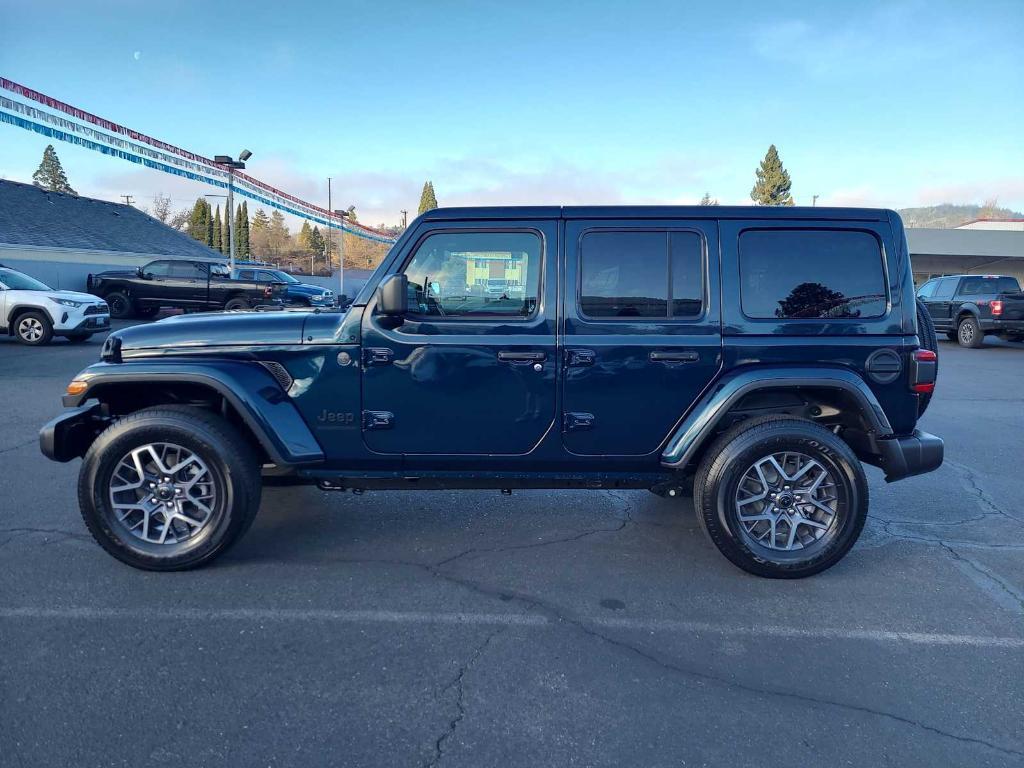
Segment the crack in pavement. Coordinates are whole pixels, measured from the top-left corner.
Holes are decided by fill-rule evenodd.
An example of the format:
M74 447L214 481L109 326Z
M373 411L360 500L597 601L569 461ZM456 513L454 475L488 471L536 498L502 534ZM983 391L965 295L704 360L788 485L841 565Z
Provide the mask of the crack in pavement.
M0 454L2 454L18 450L34 444L38 444L38 436L21 443L7 448L0 449Z
M13 534L0 541L0 547L5 546L16 539L33 534L55 535L61 537L56 540L57 542L72 539L91 541L92 537L88 534L60 529L54 529L27 527L18 527L20 528L0 529L0 534Z
M892 526L904 525L903 521L892 520L873 514L868 514L869 519L879 522L884 533L892 539L928 544L953 545L963 548L997 551L1024 551L1024 543L1018 544L1005 544L985 542L978 542L963 540L954 540L932 536L917 535L893 530Z
M464 719L466 713L464 703L464 677L477 662L486 650L494 638L509 628L505 627L490 633L474 652L464 665L460 667L455 677L439 691L438 696L442 695L452 688L456 687L456 713L449 722L447 728L435 741L433 757L425 764L425 768L431 768L440 764L444 753L444 744L454 735L459 723Z
M962 477L961 485L975 496L979 507L990 514L1004 517L1018 524L1024 525L1024 519L1019 518L1003 509L991 497L980 484L977 480L977 475L975 471L966 465L947 459L944 463L955 469Z
M617 526L588 529L567 536L524 544L511 545L499 547L472 547L433 564L433 568L439 568L474 554L489 554L546 547L558 544L575 542L600 533L616 533L622 530L629 524L638 524L632 517L632 505L628 500L612 491L606 490L602 492L616 499L624 505L623 514Z
M980 587L995 598L998 603L1003 604L1004 600L999 600L999 596L1005 596L1016 608L1018 612L1024 615L1024 593L1005 581L990 569L954 549L950 544L940 540L939 544L957 561L966 565L982 579L980 584L977 579L972 579Z

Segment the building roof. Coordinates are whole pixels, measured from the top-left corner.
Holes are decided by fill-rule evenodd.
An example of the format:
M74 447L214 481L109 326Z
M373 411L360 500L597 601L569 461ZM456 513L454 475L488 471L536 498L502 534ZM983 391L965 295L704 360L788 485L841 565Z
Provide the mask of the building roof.
M1024 258L1024 232L1007 230L908 228L906 232L910 252L912 256L932 255L937 256L982 257L999 259L1006 258Z
M32 185L0 180L0 245L172 256L200 259L223 260L222 254L128 205L48 191Z

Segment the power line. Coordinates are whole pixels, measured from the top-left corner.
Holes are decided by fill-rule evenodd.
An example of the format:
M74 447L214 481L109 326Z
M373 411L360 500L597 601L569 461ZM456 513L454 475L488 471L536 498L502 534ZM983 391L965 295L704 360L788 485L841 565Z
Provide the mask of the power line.
M126 205L131 206L134 201L134 197L129 194L120 195Z

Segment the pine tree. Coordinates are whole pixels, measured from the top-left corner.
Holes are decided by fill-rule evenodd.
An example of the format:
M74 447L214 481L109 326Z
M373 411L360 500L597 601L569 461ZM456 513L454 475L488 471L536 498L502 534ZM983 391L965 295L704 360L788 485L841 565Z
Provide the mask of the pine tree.
M711 197L709 192L706 191L699 204L702 206L715 206L719 205L718 200Z
M235 221L236 253L236 257L247 260L250 256L249 225L247 205L244 200L242 205L236 209Z
M225 250L222 244L222 225L220 209L218 204L213 221L213 240L212 247L224 254Z
M33 182L35 186L43 188L53 192L58 192L73 195L77 195L76 191L70 186L65 172L52 144L46 147L39 167L33 174Z
M230 256L231 229L230 222L230 217L225 207L224 217L221 226L221 252L226 255ZM236 230L235 254L237 258L238 256L237 228Z
M213 223L212 208L207 200L205 203L206 229L205 244L209 247L213 248Z
M769 148L756 173L756 181L750 195L752 200L758 205L773 206L790 206L795 205L790 193L792 184L789 174L784 168L774 143Z
M187 228L187 233L195 239L201 242L206 242L209 220L209 205L205 198L201 197L196 200L189 217Z
M318 227L314 226L310 236L310 249L318 255L323 253L326 244L323 236Z
M312 229L310 226L308 221L304 221L298 236L299 245L301 249L308 251L313 251L312 240Z
M418 213L422 214L427 211L439 208L432 181L428 181L424 184L419 205Z

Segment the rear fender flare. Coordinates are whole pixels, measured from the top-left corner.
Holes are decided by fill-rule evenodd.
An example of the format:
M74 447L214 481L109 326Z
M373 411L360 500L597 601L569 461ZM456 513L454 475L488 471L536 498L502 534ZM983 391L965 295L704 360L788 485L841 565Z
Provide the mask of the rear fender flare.
M661 465L678 470L686 468L703 443L713 436L720 421L741 398L755 391L784 388L815 388L836 389L848 394L857 405L862 417L876 437L881 438L893 435L892 428L877 399L863 380L853 372L844 369L823 367L791 368L754 368L735 372L718 380L692 409L671 435L661 457Z
M203 386L222 396L239 415L275 464L286 466L310 464L325 460L322 449L296 408L269 371L257 363L235 361L191 362L179 360L170 361L136 362L124 364L98 363L86 369L74 378L87 384L86 390L79 395L63 397L64 406L76 407L91 399L103 400L104 390L131 384L147 385L184 383Z

